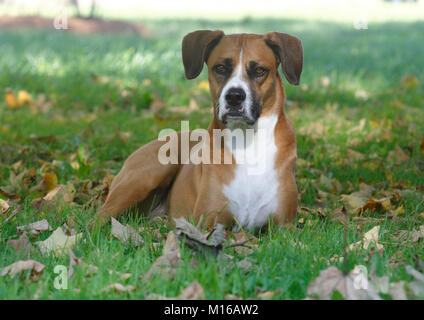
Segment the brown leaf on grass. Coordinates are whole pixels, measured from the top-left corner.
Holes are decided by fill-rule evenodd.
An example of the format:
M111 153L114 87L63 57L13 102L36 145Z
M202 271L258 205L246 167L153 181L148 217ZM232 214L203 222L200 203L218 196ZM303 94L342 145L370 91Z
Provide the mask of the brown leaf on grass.
M251 271L253 267L252 260L248 258L244 258L244 259L237 262L236 265L238 267L244 271L246 273L250 272Z
M346 225L348 222L348 214L345 207L343 206L334 210L331 214L331 218L336 220L343 225Z
M347 149L347 155L349 159L354 160L362 160L366 157L365 156L364 154L357 151L351 149Z
M70 228L67 223L64 223L62 226L64 231L67 236L71 236L76 235L76 229L74 228Z
M226 294L224 298L226 300L243 300L243 298L239 296L232 294Z
M25 232L18 238L20 239L12 240L8 240L6 245L12 248L16 251L22 251L26 253L30 253L33 249L33 247L27 236L26 232Z
M168 233L164 248L163 249L163 253L153 264L147 272L143 275L143 281L149 280L153 275L157 274L166 276L172 278L175 273L175 268L178 264L180 260L180 251L177 242L175 234L173 231Z
M256 245L252 245L254 246L239 246L234 248L237 254L240 255L244 256L245 255L250 255L254 253L255 252L254 249L255 249L259 246Z
M48 192L52 190L56 187L58 180L57 175L54 173L47 173L42 176L42 178L39 183L30 189L31 194L32 193L37 192L43 193L44 192Z
M118 276L122 282L123 281L124 281L130 278L133 275L130 273L123 273L113 270L108 270L109 275L114 275L114 274L118 275Z
M189 247L202 253L206 254L210 253L216 256L219 253L223 246L223 244L226 240L226 235L225 230L223 225L217 224L212 231L207 234L204 234L201 232L193 225L183 218L174 219L176 227L176 234L181 242L185 237L185 244Z
M367 299L376 300L382 300L374 290L368 280L363 278L363 275L360 275L355 269L345 276L339 269L331 265L329 268L320 271L320 275L309 284L307 290L307 295L316 295L319 299L326 300L330 299L335 291L337 291L347 300L363 300Z
M44 265L34 260L21 260L3 268L2 271L1 275L3 276L8 275L13 278L18 274L19 274L25 271L31 271L30 279L35 282L41 274L42 274L45 267Z
M73 201L75 194L76 191L74 185L71 183L69 183L65 185L61 184L57 186L46 195L43 199L49 201L53 201L56 205L67 204L71 203Z
M392 283L390 284L389 293L393 300L407 300L406 291L405 293L404 285L404 281L397 281L399 282Z
M9 211L10 207L8 201L6 201L2 199L0 199L0 214L5 214Z
M389 277L387 276L378 277L376 274L376 266L377 265L373 264L372 269L370 273L370 280L372 284L373 287L377 293L388 294L389 292L390 286L389 281Z
M411 74L409 75L405 75L402 79L402 85L406 88L411 89L415 89L419 87L419 81L416 75L415 74Z
M68 274L68 278L72 277L72 276L74 272L74 268L72 268L76 265L78 265L82 262L82 258L77 258L72 250L73 249L69 249L68 251L69 255L69 261Z
M29 186L34 182L37 176L37 169L34 167L30 167L32 168L26 169L19 174L15 174L12 169L9 174L9 180L10 184L1 188L1 193L5 195L6 197L11 198L15 198L19 199L20 197L16 194L20 191L24 191L28 190Z
M421 239L424 239L424 225L421 225L418 229L408 230L400 230L395 234L395 238L399 241L401 241L402 246L403 245L407 243L409 241L413 243L417 242Z
M44 219L26 225L20 226L17 227L17 231L20 232L26 231L30 233L31 235L36 236L40 234L41 232L46 231L51 231L53 230L46 219Z
M183 290L177 298L183 300L201 300L205 299L205 296L203 288L197 281L193 281L188 287Z
M342 195L342 199L353 209L361 209L371 197L374 188L373 187L363 183L362 182L359 186L360 190L356 192L354 192L349 195Z
M424 137L422 140L421 138L420 148L421 154L424 155Z
M39 241L35 243L39 248L42 255L47 255L53 252L57 256L63 255L69 249L73 248L78 240L82 238L82 233L77 234L73 236L67 236L64 232L60 226L59 228L54 231L50 237L43 241Z
M68 249L69 257L69 263L68 274L68 278L72 277L72 276L74 272L74 266L80 266L86 269L86 271L85 276L89 276L93 274L97 273L98 269L99 268L93 265L92 264L88 265L84 262L83 261L83 257L79 258L76 257L72 249Z
M109 285L101 290L103 292L112 291L112 290L118 293L128 293L136 290L139 287L132 285L127 285L125 286L119 283L116 283Z
M256 244L258 241L257 237L249 233L241 232L230 232L230 234L233 238L230 244L240 243L246 241L249 243L254 244Z
M389 211L391 208L391 203L390 201L391 197L384 197L386 198L376 199L368 199L362 208L359 208L363 211L367 210L371 211L375 211L382 210Z
M112 216L111 220L112 224L112 232L111 230L112 235L122 241L123 243L128 244L132 244L136 247L141 246L144 242L142 238L137 232L136 230L129 225L124 226L115 219Z
M181 292L177 297L168 297L158 294L148 294L146 298L148 300L203 300L205 299L205 295L203 287L196 281L194 281L188 286L184 289Z
M386 160L391 163L394 163L399 164L409 160L409 157L398 144L396 144L395 148L396 149L389 152L387 157Z
M412 276L415 280L411 282L408 283L408 288L414 296L418 298L422 298L424 295L424 274L423 274L416 270L412 267L408 265L405 268L406 272Z
M411 233L412 242L418 242L419 240L424 238L424 225L421 225L418 230L413 230L412 235Z
M265 291L258 294L258 298L262 300L271 300L277 292L276 291L268 290L269 291Z
M363 248L364 249L368 249L372 243L375 245L378 251L383 249L383 245L378 242L379 240L379 234L380 226L376 226L374 227L364 234L363 240L349 245L348 250L355 250Z

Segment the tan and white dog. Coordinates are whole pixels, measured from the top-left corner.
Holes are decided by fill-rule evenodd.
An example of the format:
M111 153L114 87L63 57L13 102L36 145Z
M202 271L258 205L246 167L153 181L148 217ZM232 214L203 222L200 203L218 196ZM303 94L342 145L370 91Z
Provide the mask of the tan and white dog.
M298 85L302 71L303 51L301 42L298 38L284 33L272 32L263 35L249 34L224 35L222 31L199 30L186 35L182 42L182 54L186 78L195 79L201 72L205 62L208 69L208 77L214 110L214 116L207 131L210 137L207 142L211 148L210 159L222 158L230 153L231 164L211 162L198 164L188 163L179 156L178 163L162 164L157 156L166 142L159 139L141 147L128 158L111 185L110 192L104 204L97 213L97 220L103 223L111 216L116 217L129 208L138 206L143 210L150 208L153 198L160 199L166 204L166 210L169 217L192 217L196 221L202 219L203 225L210 226L217 222L229 227L239 224L246 229L255 229L266 227L269 221L273 221L276 225L289 224L294 220L297 210L297 189L294 176L296 156L296 143L294 127L284 112L285 94L278 68L280 64L285 77L291 84ZM224 139L236 130L244 132L250 129L254 132L243 145L234 147L233 140ZM214 132L219 129L226 133L213 140ZM178 133L178 150L181 151L182 134ZM262 169L252 173L252 164ZM190 148L194 147L191 140ZM248 163L242 160L248 158Z

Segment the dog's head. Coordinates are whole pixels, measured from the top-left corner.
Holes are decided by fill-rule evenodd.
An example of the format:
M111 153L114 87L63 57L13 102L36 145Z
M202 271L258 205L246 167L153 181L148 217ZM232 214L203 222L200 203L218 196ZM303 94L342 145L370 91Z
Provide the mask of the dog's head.
M271 106L277 83L279 65L281 64L284 75L291 84L298 85L302 71L303 57L303 51L301 42L298 38L284 33L272 32L263 35L247 34L224 35L222 31L199 30L186 35L182 42L182 54L186 78L191 79L196 78L202 71L204 62L207 64L210 90L217 118L225 125L244 124L253 125L267 107Z

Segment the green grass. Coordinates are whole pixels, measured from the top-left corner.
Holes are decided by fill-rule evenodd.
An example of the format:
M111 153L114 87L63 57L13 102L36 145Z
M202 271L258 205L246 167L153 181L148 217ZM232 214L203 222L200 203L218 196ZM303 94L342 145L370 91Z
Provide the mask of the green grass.
M272 30L295 34L302 39L305 55L301 86L295 88L284 82L289 104L285 107L297 130L298 152L297 183L302 195L299 205L328 213L341 206L341 195L357 191L361 181L373 185L377 192L390 191L399 186L405 190L393 205L405 207L405 213L396 220L384 212L364 213L364 217L379 218L365 220L364 224L350 221L348 243L360 240L364 232L379 224L384 250L381 255L364 250L348 257L349 270L357 263L370 267L375 262L378 275L388 275L391 282L413 279L405 272L404 265L416 266L423 253L423 242L404 245L395 237L398 230L411 230L423 224L424 154L419 149L424 137L424 63L422 59L424 22L374 23L370 29L360 31L341 23L279 19L247 19L237 21L199 20L176 20L148 21L154 36L148 39L127 35L103 35L83 36L60 32L20 31L0 31L0 92L26 90L34 97L44 93L54 103L47 112L33 112L27 107L10 109L0 100L0 187L9 185L11 165L22 159L21 170L35 166L39 177L45 171L40 162L62 161L51 167L61 183L73 182L78 190L86 180L100 181L107 172L116 174L127 156L142 144L156 138L161 128L179 129L180 120L190 119L191 128L206 127L211 117L199 112L176 114L166 112L159 118L146 111L156 98L170 106L185 106L193 98L202 110L210 109L209 94L196 86L207 77L205 69L197 80L184 80L180 43L184 34L195 29L218 28L228 32L250 32L261 33ZM194 251L182 247L182 264L171 282L158 276L144 283L140 279L160 254L163 242L154 232L141 232L146 243L140 248L128 247L112 237L108 226L89 235L85 232L87 222L95 212L83 198L74 208L59 208L39 214L28 204L41 194L18 190L25 206L14 219L5 223L5 216L0 216L0 268L27 257L7 247L5 239L16 238L16 226L46 218L54 229L62 225L69 215L75 215L79 231L84 232L84 241L79 242L74 250L77 257L84 256L84 262L100 267L97 274L87 277L80 267L69 281L69 290L56 290L53 286L55 265L69 265L69 257L42 257L36 252L31 257L47 266L39 282L32 282L27 278L2 278L0 282L0 299L60 299L77 298L86 299L145 298L150 292L176 297L182 289L196 279L204 287L207 299L222 299L229 293L245 298L256 298L261 291L276 290L275 299L305 299L307 284L330 264L343 268L341 263L328 262L330 257L343 254L343 226L329 217L299 216L303 220L293 229L275 229L259 237L259 247L250 257L256 261L248 273L237 267L228 270L226 263L213 258L197 257L200 266L195 270L189 266ZM146 219L122 217L137 229L141 225L164 234L172 228L165 222L152 222ZM323 199L318 190L329 191L319 182L321 175L339 180L344 190ZM137 285L139 289L128 294L100 291L114 282ZM408 159L398 164L388 161L387 157L397 144L408 155ZM404 85L403 77L413 74L418 78L418 87ZM132 273L131 277L122 282L117 275L110 275L108 270ZM390 266L389 259L400 250L400 267ZM347 153L349 148L362 153L364 159L352 159ZM236 261L244 259L228 247L224 252L235 256ZM92 75L109 78L104 82L94 81ZM119 132L131 132L127 139L120 138ZM74 169L71 164L79 158L80 169ZM32 240L44 240L50 233L45 233ZM365 124L360 130L354 130L364 118ZM293 241L303 243L306 247L293 246ZM329 85L323 85L322 77L328 77ZM153 249L152 242L160 242L160 247Z

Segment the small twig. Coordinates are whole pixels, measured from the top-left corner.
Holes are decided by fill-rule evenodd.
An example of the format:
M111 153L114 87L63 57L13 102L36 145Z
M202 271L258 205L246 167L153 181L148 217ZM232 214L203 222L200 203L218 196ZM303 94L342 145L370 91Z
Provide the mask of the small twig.
M343 271L344 275L347 275L348 273L348 266L347 255L348 257L347 248L347 239L348 227L349 217L346 209L343 205L342 211L345 217L344 232L344 264Z
M16 216L18 212L19 212L22 207L23 206L20 205L16 206L10 215L5 219L3 223L5 224L6 223L11 220L14 216Z
M240 246L248 247L250 246L245 246L245 244L249 242L248 241L246 238L245 240L231 244L227 245L226 248L228 248Z
M243 235L247 242L249 242L249 245L250 243L246 234L244 230L241 226L239 222L238 221L234 215L233 217L240 229L243 234Z
M214 226L208 234L207 233L206 240L209 240L210 236L215 232L216 228L216 226Z

